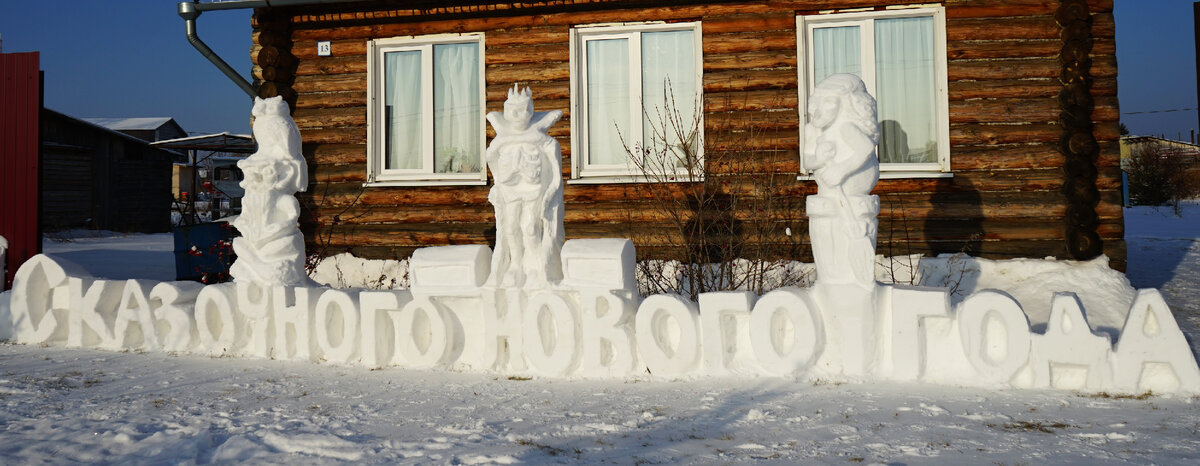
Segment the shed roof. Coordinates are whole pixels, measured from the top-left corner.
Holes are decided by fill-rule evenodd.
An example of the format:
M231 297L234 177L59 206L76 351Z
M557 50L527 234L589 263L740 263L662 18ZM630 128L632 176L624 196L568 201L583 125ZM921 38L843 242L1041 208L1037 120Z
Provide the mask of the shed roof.
M174 121L172 117L138 117L136 118L81 118L86 121L114 130L155 130Z

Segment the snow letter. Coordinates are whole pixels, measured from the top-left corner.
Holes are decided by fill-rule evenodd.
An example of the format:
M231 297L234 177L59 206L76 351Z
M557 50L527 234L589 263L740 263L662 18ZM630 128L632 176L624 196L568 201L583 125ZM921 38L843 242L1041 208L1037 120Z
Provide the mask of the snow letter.
M384 328L393 326L388 315L390 311L398 312L403 306L412 300L411 294L406 291L363 291L359 295L361 339L361 363L369 367L379 367L387 361L391 360L395 352L395 344L394 331L388 331Z
M23 343L47 343L64 341L67 337L68 326L66 321L69 313L70 303L66 285L69 277L85 277L89 275L77 265L66 261L58 261L42 254L38 254L26 261L15 273L10 303L14 340Z
M243 281L235 283L238 310L247 320L247 327L249 335L249 354L256 357L267 358L271 357L273 331L272 318L271 287L261 283Z
M1151 390L1159 392L1170 392L1184 388L1189 391L1200 390L1200 370L1186 340L1170 310L1159 292L1153 289L1139 290L1115 348L1115 369L1114 384L1117 389L1127 392Z
M124 283L105 280L94 280L72 277L68 281L71 308L68 319L67 347L112 347L114 338L111 322L115 320L115 309L120 299L120 293ZM85 334L85 328L91 331Z
M1015 373L1029 361L1031 338L1027 316L1013 298L1002 292L994 290L986 290L970 296L959 305L958 317L962 342L968 359L978 372L979 378L992 382L1009 383Z
M446 310L428 297L419 297L408 303L399 311L389 311L395 328L396 353L393 361L404 367L417 368L429 368L450 364L457 356L453 351L456 345L461 350L461 345L457 345L452 340L457 334L451 326Z
M111 350L130 349L144 349L150 351L158 351L160 347L158 339L156 323L146 291L152 288L156 282L148 280L140 280L130 279L125 282L120 303L117 308L114 329L114 338L106 348ZM131 331L129 326L131 322L137 324L137 329Z
M276 337L275 347L277 351L276 357L282 359L293 359L310 360L312 356L313 343L311 335L313 307L310 298L310 289L305 287L275 286L272 290L272 300ZM290 347L288 343L291 334L294 345ZM288 299L288 292L292 292L292 299Z
M1076 295L1072 293L1055 293L1052 302L1052 307L1045 333L1034 338L1032 363L1034 386L1095 391L1104 389L1112 380L1109 363L1112 347L1107 335L1094 333L1091 329Z
M938 316L946 316L950 308L949 293L944 289L892 286L891 291L891 360L892 366L891 379L903 381L913 381L921 378L927 359L927 350L925 317Z
M631 299L618 296L613 292L584 290L580 292L582 306L580 317L582 336L582 375L602 374L612 376L621 376L631 374L635 369L636 355L634 346L633 323L635 312Z
M745 356L749 354L751 347L749 325L751 310L757 296L750 291L721 292L703 293L699 296L699 304L702 334L702 357L705 369L714 374L726 374L737 364L744 363Z
M524 297L520 290L510 290L497 289L484 291L483 322L484 339L483 350L483 367L495 370L504 370L523 371L526 367L523 354L522 328L522 313L524 302Z
M567 375L579 361L579 321L576 310L563 297L551 292L542 292L530 298L524 318L524 353L531 366L541 373L558 376Z
M752 346L761 365L770 373L780 375L795 375L809 367L821 354L825 346L823 325L816 307L809 293L795 288L784 288L767 293L755 304L749 323Z
M193 318L197 296L205 286L192 282L163 282L154 286L149 294L152 302L157 301L161 303L160 307L156 308L154 313L156 320L165 322L170 330L158 329L157 333L160 339L160 346L167 351L186 351L199 341L196 328L193 324Z
M699 323L698 309L695 304L678 295L653 295L644 300L639 308L635 321L638 350L652 374L659 375L681 375L695 368L700 358Z
M216 355L227 354L233 352L237 336L237 323L234 317L230 295L233 294L232 285L211 285L203 288L197 295L194 314L200 341L210 354Z
M354 356L359 345L358 339L359 333L359 314L354 302L354 296L344 291L338 290L328 290L321 295L316 304L316 328L317 344L326 360L337 363L349 363Z

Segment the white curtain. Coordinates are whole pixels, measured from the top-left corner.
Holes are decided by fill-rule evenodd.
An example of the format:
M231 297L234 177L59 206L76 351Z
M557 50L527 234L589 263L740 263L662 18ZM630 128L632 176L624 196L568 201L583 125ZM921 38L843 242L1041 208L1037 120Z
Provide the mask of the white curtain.
M480 115L484 112L479 101L478 43L464 43L460 44L434 44L433 49L434 75L433 88L434 173L477 172L480 168L480 139L483 134Z
M695 44L692 30L647 32L641 34L642 48L642 70L643 127L644 143L654 153L660 153L662 142L677 148L683 143L694 144L699 140L693 135L680 137L679 132L691 129L695 119L697 101L695 63ZM681 153L675 148L665 161L668 165L682 166ZM655 138L656 132L666 137L665 141Z
M606 39L586 41L587 77L587 116L588 134L587 151L589 164L610 165L625 164L626 152L621 138L632 144L630 117L629 46L627 39Z
M385 136L386 146L385 169L422 169L422 159L421 154L422 142L421 87L421 63L419 51L402 51L385 53Z
M886 163L934 163L938 161L935 105L934 54L934 30L932 17L883 19L875 21L875 45L877 109L882 131L879 151L880 161Z
M813 59L814 66L813 79L809 86L813 87L831 74L846 73L854 74L862 78L860 29L857 25L856 26L834 27L817 28L813 30Z

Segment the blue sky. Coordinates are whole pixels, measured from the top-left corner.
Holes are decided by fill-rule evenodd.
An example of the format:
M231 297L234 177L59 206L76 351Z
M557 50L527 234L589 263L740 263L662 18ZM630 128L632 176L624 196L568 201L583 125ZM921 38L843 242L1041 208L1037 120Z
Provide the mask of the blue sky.
M67 1L61 0L0 0L0 30L4 52L40 51L46 83L45 106L78 117L174 117L188 132L248 132L249 99L186 42L183 21L176 15L176 0ZM1196 74L1191 0L1116 0L1117 44L1122 119L1133 134L1161 134L1186 138L1197 123ZM205 12L199 19L199 36L238 70L249 76L250 10ZM1153 113L1176 109L1191 110Z

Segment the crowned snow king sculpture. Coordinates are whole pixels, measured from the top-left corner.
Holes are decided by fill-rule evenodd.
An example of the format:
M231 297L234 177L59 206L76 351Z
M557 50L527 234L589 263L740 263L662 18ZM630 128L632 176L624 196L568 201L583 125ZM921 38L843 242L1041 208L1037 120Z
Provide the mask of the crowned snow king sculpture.
M299 130L290 116L288 105L280 96L266 99L256 98L252 111L254 117L253 130L259 150L237 164L245 176L239 185L246 191L242 203L242 214L231 224L241 232L241 237L235 238L232 245L237 258L229 273L237 282L249 282L267 285L298 285L310 283L304 268L304 239L298 228L299 204L294 194L306 190L308 182L306 162L302 156Z
M487 199L494 205L497 229L495 249L487 286L533 289L544 288L562 280L560 253L564 241L563 222L564 211L560 145L546 131L562 117L562 111L534 112L530 88L519 90L515 84L509 91L503 112L489 112L487 119L496 131L496 136L486 150L487 164L494 177L494 184Z

